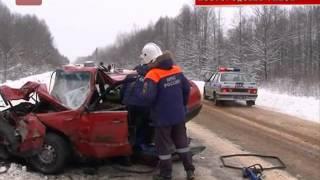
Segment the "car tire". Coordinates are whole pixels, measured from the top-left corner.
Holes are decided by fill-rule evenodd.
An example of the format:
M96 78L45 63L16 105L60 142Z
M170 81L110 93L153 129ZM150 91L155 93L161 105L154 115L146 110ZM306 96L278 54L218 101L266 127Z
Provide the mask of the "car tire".
M255 101L246 101L246 105L249 107L253 106L254 104L255 106Z
M68 162L69 158L71 154L69 143L62 137L56 134L52 133L48 133L45 137L43 147L38 154L30 158L29 161L30 165L37 171L41 172L45 174L56 174L62 172L65 166Z
M206 89L204 88L203 92L203 96L205 100L208 100L209 98L206 94Z

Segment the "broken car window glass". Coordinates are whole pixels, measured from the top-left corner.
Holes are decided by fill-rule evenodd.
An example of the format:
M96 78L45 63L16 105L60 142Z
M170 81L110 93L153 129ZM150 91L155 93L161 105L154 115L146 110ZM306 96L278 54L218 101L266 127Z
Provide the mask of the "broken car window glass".
M54 96L57 99L64 105L72 109L76 109L80 107L85 101L88 95L90 88L90 74L87 72L69 72L57 71L56 73L54 85L50 95Z

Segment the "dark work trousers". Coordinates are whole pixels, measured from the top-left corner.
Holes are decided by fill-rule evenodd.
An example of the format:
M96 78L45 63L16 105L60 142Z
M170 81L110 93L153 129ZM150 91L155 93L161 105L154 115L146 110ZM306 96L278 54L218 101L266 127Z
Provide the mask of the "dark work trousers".
M172 171L172 159L171 157L172 153L177 152L179 155L183 163L185 171L194 171L195 169L192 163L192 157L189 149L188 140L186 132L185 122L179 124L171 126L165 127L156 127L155 130L155 142L157 151L159 155L160 163L160 176L167 177L171 177Z
M149 116L150 116L149 108L147 107L132 106L128 106L129 120L129 131L131 136L130 140L131 144L133 144L135 149L139 149L140 145L147 144L152 140L148 139L152 136L152 128L148 125L150 120Z

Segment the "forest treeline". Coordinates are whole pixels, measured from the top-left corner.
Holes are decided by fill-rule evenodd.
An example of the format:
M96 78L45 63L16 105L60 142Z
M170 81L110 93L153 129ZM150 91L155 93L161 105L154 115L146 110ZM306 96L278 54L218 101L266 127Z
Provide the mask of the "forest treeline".
M175 18L162 17L155 23L145 28L140 29L136 29L129 33L125 34L119 34L114 44L98 49L87 57L78 58L78 62L89 60L102 61L106 63L115 63L123 67L132 67L140 62L139 55L144 44L151 41L159 44L163 50L167 49L173 51L176 57L176 62L183 67L184 71L191 78L200 80L205 72L216 70L218 66L240 67L242 71L250 73L261 85L281 91L289 91L293 94L320 96L319 92L320 80L320 6L295 6L290 8L279 6L262 6L249 8L252 13L243 13L249 9L239 8L234 18L235 22L231 28L226 29L221 14L224 8L204 7L191 7L186 4Z
M37 18L36 16L14 14L0 1L0 83L6 81L44 72L54 69L54 68L63 64L67 64L69 60L59 53L58 49L54 47L53 38L45 22Z

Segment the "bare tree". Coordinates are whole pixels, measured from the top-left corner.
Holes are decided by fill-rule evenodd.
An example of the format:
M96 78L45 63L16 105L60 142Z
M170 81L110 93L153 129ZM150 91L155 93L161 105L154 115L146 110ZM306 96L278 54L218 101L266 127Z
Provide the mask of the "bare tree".
M202 72L207 71L213 71L219 66L240 67L243 71L253 75L262 86L276 87L281 90L290 89L289 93L320 96L320 11L320 7L316 6L310 6L306 7L300 6L291 8L266 6L253 8L253 14L246 14L245 8L240 8L235 16L237 20L232 28L226 30L222 24L222 20L219 9L212 7L208 8L200 7L191 7L185 4L177 16L173 18L162 17L156 23L129 33L121 34L114 44L103 48L99 48L99 55L103 61L117 63L131 67L140 62L137 57L140 53L142 46L146 43L152 41L156 42L164 49L169 49L174 52L178 64L181 65L188 76L195 79L199 79ZM87 59L93 59L94 52L90 55L81 59L81 61ZM307 92L303 87L309 87Z
M0 2L0 65L0 73L2 77L2 81L6 81L8 79L13 79L36 73L47 71L52 67L68 63L67 58L61 55L57 49L53 45L53 39L45 22L40 20L34 16L26 15L25 17L18 14L12 14L7 7L6 7Z

